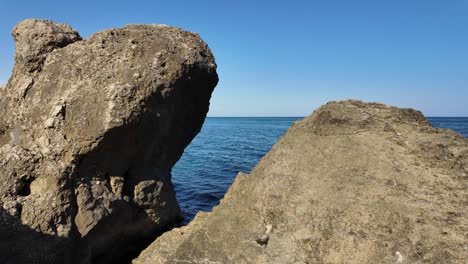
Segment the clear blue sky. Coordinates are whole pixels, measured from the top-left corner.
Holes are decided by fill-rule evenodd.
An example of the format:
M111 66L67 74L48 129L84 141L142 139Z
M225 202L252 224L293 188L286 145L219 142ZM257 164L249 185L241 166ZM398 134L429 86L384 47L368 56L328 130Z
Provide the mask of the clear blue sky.
M158 23L174 25L199 33L210 46L216 57L220 76L220 82L212 98L209 116L305 116L327 101L351 98L382 102L399 106L417 108L429 116L468 116L468 0L374 0L266 1L262 0L236 1L207 0L123 1L48 1L0 0L0 83L8 79L13 65L14 44L10 36L11 29L18 21L32 17L48 19L70 24L85 37L99 30L134 23Z

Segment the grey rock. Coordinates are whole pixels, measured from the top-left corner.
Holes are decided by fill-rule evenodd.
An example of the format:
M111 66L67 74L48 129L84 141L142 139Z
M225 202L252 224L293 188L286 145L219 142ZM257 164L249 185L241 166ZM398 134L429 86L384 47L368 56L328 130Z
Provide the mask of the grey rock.
M218 81L214 57L206 44L195 33L164 25L129 25L122 28L104 30L84 40L70 26L45 20L29 19L18 24L12 32L16 45L15 64L12 76L0 93L0 255L0 263L66 263L111 262L133 254L140 246L180 220L180 213L171 182L171 168L200 129L208 111L211 94Z
M349 263L364 264L432 263L461 264L468 260L468 140L454 131L433 128L420 112L410 109L401 109L380 104L351 101L331 102L315 111L311 116L295 123L253 170L250 175L240 173L220 204L209 213L199 213L188 226L177 228L161 236L135 260L134 264L153 263Z

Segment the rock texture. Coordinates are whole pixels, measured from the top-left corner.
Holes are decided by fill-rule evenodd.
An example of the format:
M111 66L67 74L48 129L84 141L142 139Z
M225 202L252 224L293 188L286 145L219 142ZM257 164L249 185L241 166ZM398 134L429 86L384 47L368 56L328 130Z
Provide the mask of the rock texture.
M83 40L77 32L69 26L44 20L29 19L17 24L12 33L16 43L15 65L12 76L0 94L0 263L96 263L122 260L140 245L179 220L180 216L171 181L171 169L189 143L199 131L208 110L211 94L218 81L215 60L207 45L194 33L163 25L129 25L122 28L104 30Z
M357 101L331 102L317 110L313 115L295 123L253 170L250 175L240 174L220 204L210 213L200 213L188 226L175 229L161 236L132 263L322 263L393 263L433 263L456 264L467 263L468 252L468 140L453 131L433 128L419 111Z

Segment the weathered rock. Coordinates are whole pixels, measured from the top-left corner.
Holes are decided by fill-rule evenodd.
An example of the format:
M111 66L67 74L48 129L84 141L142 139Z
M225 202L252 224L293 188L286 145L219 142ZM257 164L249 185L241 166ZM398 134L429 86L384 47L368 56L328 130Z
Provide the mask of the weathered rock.
M453 131L433 128L419 112L409 109L400 109L379 104L368 104L357 101L330 102L317 110L313 115L295 123L253 170L250 175L240 174L220 204L210 213L199 214L188 226L175 229L162 235L136 259L134 263L357 263L465 263L468 258L468 140Z
M176 201L171 181L171 169L189 143L199 131L208 110L211 94L218 81L215 60L207 45L194 33L163 25L129 25L122 28L104 30L84 40L69 26L44 20L29 19L18 24L12 33L16 43L15 65L12 76L4 89L0 90L0 230L0 263L29 263L108 262L122 259L143 243L180 219L180 210Z

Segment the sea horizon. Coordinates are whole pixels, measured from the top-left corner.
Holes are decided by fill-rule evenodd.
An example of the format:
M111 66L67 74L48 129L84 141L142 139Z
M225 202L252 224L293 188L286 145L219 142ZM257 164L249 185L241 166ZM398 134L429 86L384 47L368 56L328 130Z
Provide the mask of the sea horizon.
M205 118L303 118L307 117L307 115L305 116L208 116ZM427 118L468 118L468 116L424 116Z

